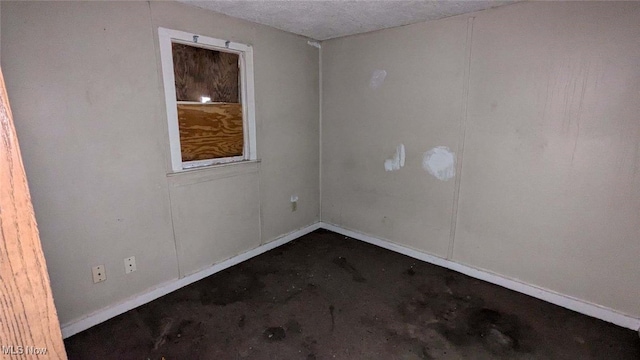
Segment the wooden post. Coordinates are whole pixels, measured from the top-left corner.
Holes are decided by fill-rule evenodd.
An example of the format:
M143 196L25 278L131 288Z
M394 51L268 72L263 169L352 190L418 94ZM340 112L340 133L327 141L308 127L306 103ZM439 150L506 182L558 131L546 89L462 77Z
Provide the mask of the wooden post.
M48 275L21 156L3 76L0 69L0 359L67 359L56 310L54 304Z

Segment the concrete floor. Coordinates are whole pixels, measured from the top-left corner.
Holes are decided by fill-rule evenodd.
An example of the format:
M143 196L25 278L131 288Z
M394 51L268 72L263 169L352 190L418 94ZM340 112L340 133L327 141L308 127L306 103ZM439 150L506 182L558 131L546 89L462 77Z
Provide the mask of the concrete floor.
M333 233L321 230L186 287L65 340L70 359L414 359L640 359L640 340L636 332L618 327L479 280Z

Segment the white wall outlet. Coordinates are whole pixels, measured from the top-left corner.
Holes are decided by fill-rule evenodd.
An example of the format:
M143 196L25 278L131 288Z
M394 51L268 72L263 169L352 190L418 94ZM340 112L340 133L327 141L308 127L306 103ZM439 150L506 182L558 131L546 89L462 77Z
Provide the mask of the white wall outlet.
M296 195L292 195L290 200L291 202L291 206L292 212L296 211L297 210L297 206L298 196Z
M135 256L133 256L125 259L124 258L125 269L125 273L128 274L133 272L137 270L135 258Z
M96 283L102 282L106 280L106 275L105 266L103 265L99 265L92 267L93 281L93 282Z

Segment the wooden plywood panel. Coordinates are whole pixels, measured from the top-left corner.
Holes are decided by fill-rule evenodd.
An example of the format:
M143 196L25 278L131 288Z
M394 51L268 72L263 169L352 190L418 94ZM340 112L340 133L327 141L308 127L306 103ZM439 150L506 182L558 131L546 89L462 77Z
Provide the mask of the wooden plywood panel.
M177 101L200 101L202 96L210 97L213 102L239 103L239 68L238 64L239 58L238 54L229 53L174 43L172 48Z
M45 358L50 359L67 359L45 262L18 143L3 77L0 72L0 151L0 245L0 305L0 345L11 354L3 353L2 358L21 359Z
M223 103L225 104L178 104L178 117L182 157L182 161L192 161L226 157L239 156L243 154L244 141L242 108L242 104Z

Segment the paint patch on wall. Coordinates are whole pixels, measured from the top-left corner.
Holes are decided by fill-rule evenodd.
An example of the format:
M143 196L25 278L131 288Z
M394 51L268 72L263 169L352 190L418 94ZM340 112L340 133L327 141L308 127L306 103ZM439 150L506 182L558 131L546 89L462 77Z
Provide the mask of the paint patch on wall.
M405 149L403 144L397 145L396 151L394 155L391 159L387 159L384 163L385 171L396 171L405 166Z
M316 48L321 49L321 45L320 42L316 41L312 41L310 39L307 43L307 44Z
M369 86L372 89L376 89L380 87L381 87L384 82L387 75L387 72L384 70L374 70L372 74L370 79Z
M442 181L447 181L455 176L455 154L447 146L438 146L426 152L423 158L423 167L429 174Z

